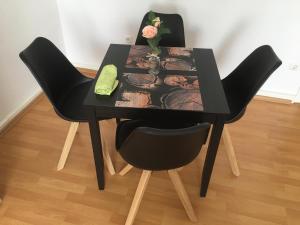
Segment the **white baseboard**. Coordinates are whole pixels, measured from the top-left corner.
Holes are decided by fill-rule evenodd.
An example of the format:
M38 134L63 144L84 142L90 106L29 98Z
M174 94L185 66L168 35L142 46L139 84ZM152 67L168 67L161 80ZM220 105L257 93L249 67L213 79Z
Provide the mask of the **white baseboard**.
M292 100L292 103L300 103L300 88L299 86L298 91L297 93Z
M36 93L35 93L30 97L21 105L8 115L2 120L0 122L0 133L4 130L15 117L20 113L38 97L42 92L42 90L37 90Z
M295 95L293 95L285 93L276 92L265 90L259 90L257 94L258 95L263 96L276 98L283 99L291 100L292 101L295 97Z

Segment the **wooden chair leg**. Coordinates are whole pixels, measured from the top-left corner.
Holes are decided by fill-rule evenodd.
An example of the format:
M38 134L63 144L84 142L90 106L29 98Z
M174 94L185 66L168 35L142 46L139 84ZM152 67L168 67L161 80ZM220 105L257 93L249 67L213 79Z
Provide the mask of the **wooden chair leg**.
M128 164L119 172L119 175L123 176L129 172L133 167L132 165Z
M180 167L175 170L177 171L179 172L180 171L183 171L181 170L185 167Z
M208 148L209 143L211 135L212 130L212 126L211 125L209 131L208 136L206 142L204 146L206 148Z
M75 136L79 126L79 122L71 122L71 123L63 149L57 166L57 170L59 170L63 169L68 156L73 142Z
M116 171L115 173L115 169L113 164L109 153L106 147L104 147L103 150L104 159L109 172L111 175L115 175Z
M168 170L168 173L171 180L180 199L190 220L193 222L197 222L198 219L197 218L191 203L187 193L179 176L176 170Z
M226 126L225 124L222 135L225 146L225 148L227 155L232 171L235 176L239 176L240 174L239 168L237 163L237 159L236 158L234 149L232 143L230 135Z
M105 161L107 168L110 174L113 175L115 174L115 169L111 159L109 151L110 147L109 143L108 145L106 139L104 136L102 131L100 132L101 136L102 148L104 161ZM101 125L100 123L100 130L102 126Z
M132 225L133 223L138 210L144 193L146 189L152 171L145 170L144 169L138 185L133 201L128 215L126 221L125 225Z

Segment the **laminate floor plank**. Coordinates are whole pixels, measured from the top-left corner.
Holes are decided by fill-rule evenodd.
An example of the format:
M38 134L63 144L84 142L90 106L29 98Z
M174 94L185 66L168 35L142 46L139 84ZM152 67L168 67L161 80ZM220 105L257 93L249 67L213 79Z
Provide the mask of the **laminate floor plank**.
M238 161L241 174L238 178L232 174L225 152L223 143L220 145L211 181L206 198L199 198L199 185L206 149L202 149L195 161L182 169L179 173L194 207L198 220L197 224L189 221L166 172L153 172L133 225L186 225L190 224L207 225L300 225L300 105L293 105L254 100L250 104L244 117L239 121L228 126ZM80 125L64 169L56 172L57 165L70 123L61 119L56 115L47 99L43 97L36 104L32 106L14 126L0 137L0 196L3 200L0 206L0 225L91 225L104 224L111 225L124 224L142 171L134 168L124 176L115 175L111 177L106 170L106 189L102 192L98 191L88 126L85 122ZM110 147L111 156L117 172L121 170L126 164L114 149L114 136L116 125L114 120L102 121L104 132Z

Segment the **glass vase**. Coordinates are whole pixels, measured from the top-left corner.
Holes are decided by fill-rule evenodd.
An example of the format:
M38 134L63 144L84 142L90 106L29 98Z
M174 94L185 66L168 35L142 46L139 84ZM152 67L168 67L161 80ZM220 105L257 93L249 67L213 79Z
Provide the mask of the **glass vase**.
M149 63L149 68L151 68L147 71L151 74L156 75L159 73L160 69L160 60L159 56L155 55L156 54L151 54L148 59Z

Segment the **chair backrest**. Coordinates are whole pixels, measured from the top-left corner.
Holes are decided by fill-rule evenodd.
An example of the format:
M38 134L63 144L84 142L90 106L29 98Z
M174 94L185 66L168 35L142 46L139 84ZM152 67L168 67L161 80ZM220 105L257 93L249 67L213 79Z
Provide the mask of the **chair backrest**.
M158 13L154 12L156 16L160 17L160 18L170 30L172 32L169 34L165 34L163 35L161 40L159 43L160 46L171 47L185 47L185 41L184 28L183 21L181 16L177 14L168 14ZM146 24L147 19L148 21L148 16L149 12L147 13L146 13L142 21L136 40L135 45L147 45L147 43L146 39L142 35L142 30Z
M173 129L161 129L146 127L138 127L134 129L120 147L119 152L126 162L138 168L149 170L168 170L178 168L191 162L199 153L202 145L205 144L208 134L210 124L204 123L187 128Z
M61 111L60 99L62 99L66 93L85 79L81 74L69 61L63 54L52 42L47 39L42 37L38 37L25 49L19 55L22 60L29 69L47 96L57 112L62 114Z
M232 73L222 80L223 85L231 113L228 120L236 120L235 118L240 116L244 111L248 104L260 88L274 71L282 64L281 60L277 56L271 47L267 45L259 47L250 54Z

